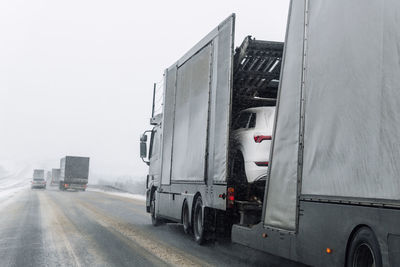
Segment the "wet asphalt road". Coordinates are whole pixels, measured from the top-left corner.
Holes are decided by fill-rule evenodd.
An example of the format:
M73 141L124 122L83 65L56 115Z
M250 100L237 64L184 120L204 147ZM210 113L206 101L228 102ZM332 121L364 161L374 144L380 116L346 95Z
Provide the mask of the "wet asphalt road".
M0 266L158 266L297 266L280 259L239 245L233 244L224 239L215 241L204 246L199 246L193 241L192 237L184 234L182 227L178 224L168 224L157 227L152 226L143 201L97 192L61 192L54 188L44 190L26 190L13 197L11 201L0 208Z

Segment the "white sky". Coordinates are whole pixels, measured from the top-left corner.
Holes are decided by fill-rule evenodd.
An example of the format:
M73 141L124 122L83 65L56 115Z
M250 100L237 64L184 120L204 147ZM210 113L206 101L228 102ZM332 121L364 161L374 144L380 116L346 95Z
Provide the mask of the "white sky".
M111 177L123 175L140 176L147 174L147 166L139 159L139 135L150 127L148 123L151 111L152 91L153 83L161 80L164 69L170 66L212 29L232 13L236 13L236 37L235 46L239 46L247 34L262 40L284 40L289 0L268 0L252 1L224 0L182 1L178 0L160 1L102 0L1 0L0 5L0 160L28 162L38 167L58 167L61 156L70 155L91 156L91 172Z

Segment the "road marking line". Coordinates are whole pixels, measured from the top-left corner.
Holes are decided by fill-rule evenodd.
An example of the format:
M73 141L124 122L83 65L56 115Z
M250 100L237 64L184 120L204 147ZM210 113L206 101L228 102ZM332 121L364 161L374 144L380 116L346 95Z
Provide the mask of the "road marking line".
M209 264L194 256L186 254L186 253L159 240L155 240L150 234L146 235L139 229L137 229L132 225L125 222L122 222L115 218L100 212L96 208L89 204L77 199L76 201L94 217L97 222L107 228L111 228L133 241L138 245L148 251L155 256L173 266L209 266Z
M73 249L71 244L68 239L64 230L64 229L61 222L60 224L60 219L65 219L63 220L67 221L65 216L58 211L57 207L55 207L54 203L48 199L48 197L43 194L39 194L40 208L41 210L42 218L45 218L47 224L52 225L55 227L50 230L56 230L61 238L65 246L67 251L72 257L75 263L78 267L81 267L81 265L78 258ZM55 223L49 223L52 219ZM49 216L50 214L50 218L46 217Z

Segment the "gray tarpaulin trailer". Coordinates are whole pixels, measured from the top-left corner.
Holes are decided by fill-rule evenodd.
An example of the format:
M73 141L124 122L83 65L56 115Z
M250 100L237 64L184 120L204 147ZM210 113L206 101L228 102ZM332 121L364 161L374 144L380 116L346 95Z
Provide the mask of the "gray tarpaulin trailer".
M291 2L289 16L272 151L270 161L269 180L267 184L261 223L252 226L234 225L232 232L233 241L293 260L316 266L400 266L400 63L400 0L295 0Z
M34 169L33 175L33 179L43 179L45 178L45 174L43 169Z
M218 228L230 229L232 216L238 216L235 196L237 185L230 172L230 145L231 117L241 109L262 103L275 106L279 79L283 47L283 43L254 40L248 37L238 49L234 52L234 26L235 16L231 15L167 70L164 75L163 112L149 120L154 127L151 132L149 155L149 173L147 183L147 211L151 213L154 225L165 219L183 223L186 232L193 226L196 241L200 243L206 238L206 233L213 232ZM141 139L141 156L145 159L147 136L143 135ZM257 212L257 207L251 202L253 209ZM255 89L259 98L254 98ZM257 204L261 215L261 205Z
M60 190L72 189L81 190L85 190L87 186L89 173L89 157L66 156L60 160L60 183L59 181Z
M53 168L51 174L51 185L55 184L58 185L60 180L60 169Z

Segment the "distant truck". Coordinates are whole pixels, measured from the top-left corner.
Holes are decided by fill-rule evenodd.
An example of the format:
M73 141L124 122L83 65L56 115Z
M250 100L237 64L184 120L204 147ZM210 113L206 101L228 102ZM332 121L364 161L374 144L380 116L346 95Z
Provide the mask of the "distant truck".
M42 169L34 169L32 182L31 183L31 188L41 188L45 189L46 187L46 181L44 177L45 177L45 171Z
M51 181L51 177L52 173L51 171L46 171L46 180L45 178L46 182L50 182Z
M59 167L57 170L57 168L53 168L51 172L51 185L55 185L59 184L60 180L60 171Z
M60 177L59 186L60 190L72 189L85 191L87 187L89 171L89 157L66 156L60 160Z

